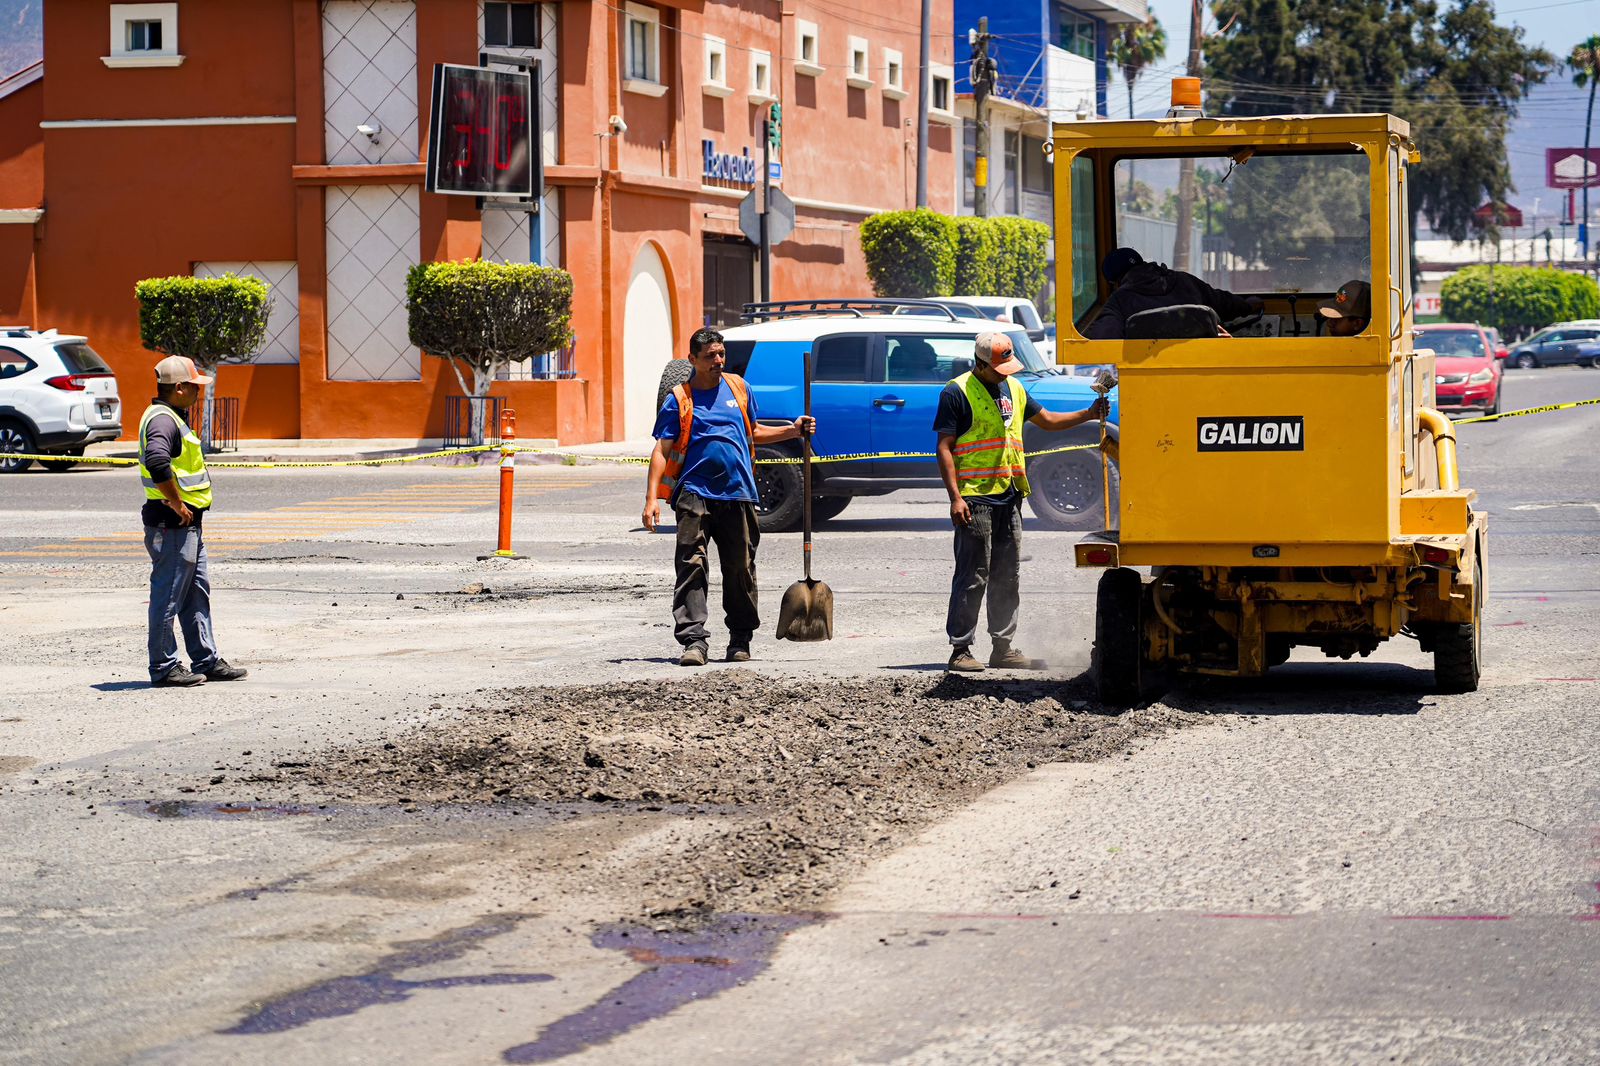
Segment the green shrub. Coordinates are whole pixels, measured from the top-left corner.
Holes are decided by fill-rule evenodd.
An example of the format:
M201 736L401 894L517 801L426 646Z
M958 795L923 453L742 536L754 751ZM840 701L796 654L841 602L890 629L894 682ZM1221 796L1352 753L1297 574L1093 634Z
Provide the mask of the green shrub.
M181 276L146 279L136 282L141 342L148 349L165 354L189 357L202 369L213 369L219 362L248 362L258 354L265 340L271 300L269 286L258 278L228 275L212 278Z
M1600 290L1593 279L1553 268L1499 265L1476 265L1459 270L1444 281L1441 287L1442 312L1446 320L1472 321L1498 328L1507 337L1523 335L1557 321L1600 317Z
M998 233L998 246L994 295L1014 296L1036 301L1044 288L1046 280L1047 252L1051 235L1050 227L1039 221L1012 217L990 218Z
M919 298L949 295L955 291L957 232L955 219L926 209L882 213L869 217L861 225L860 238L870 280L877 296Z
M1001 235L993 219L964 216L955 219L957 235L956 268L953 292L965 295L999 295L996 270L998 262Z

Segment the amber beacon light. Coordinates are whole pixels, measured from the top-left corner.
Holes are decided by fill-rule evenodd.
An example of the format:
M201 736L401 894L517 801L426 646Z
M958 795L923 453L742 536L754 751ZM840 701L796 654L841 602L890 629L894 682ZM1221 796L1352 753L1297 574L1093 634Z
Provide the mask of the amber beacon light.
M1174 77L1171 83L1171 109L1174 114L1181 115L1185 113L1199 115L1202 106L1201 83L1200 78L1190 77Z

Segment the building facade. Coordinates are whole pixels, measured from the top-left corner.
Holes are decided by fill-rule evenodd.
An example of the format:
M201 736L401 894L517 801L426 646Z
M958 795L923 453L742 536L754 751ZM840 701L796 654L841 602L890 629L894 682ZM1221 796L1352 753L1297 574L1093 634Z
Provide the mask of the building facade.
M220 369L218 393L240 399L244 438L439 437L448 396L462 391L451 368L408 343L403 277L415 262L476 257L560 266L574 275L574 348L515 368L491 390L517 411L520 435L579 443L648 433L661 367L705 321L724 323L755 293L756 249L740 234L738 205L755 183L769 104L782 104L781 186L796 205L795 232L773 250L774 299L868 294L857 229L868 214L914 205L919 3L889 0L858 16L842 5L801 0L791 8L668 0L652 4L442 0L183 0L177 3L111 4L62 0L45 5L45 61L38 71L0 82L0 321L86 334L118 374L125 397L142 396L154 357L139 345L134 281L152 275L250 273L269 281L275 296L267 346L256 363ZM475 64L483 47L538 60L545 187L537 214L480 208L474 199L423 191L433 64ZM930 207L954 209L957 132L949 7L934 17L929 152Z

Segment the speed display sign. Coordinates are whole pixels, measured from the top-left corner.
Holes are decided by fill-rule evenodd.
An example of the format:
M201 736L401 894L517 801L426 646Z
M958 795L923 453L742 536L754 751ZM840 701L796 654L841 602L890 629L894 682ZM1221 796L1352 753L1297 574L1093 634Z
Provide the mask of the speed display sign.
M434 67L432 92L433 118L426 172L426 190L437 193L493 197L533 198L536 194L536 132L538 127L533 92L533 76L527 71L513 71L440 63Z

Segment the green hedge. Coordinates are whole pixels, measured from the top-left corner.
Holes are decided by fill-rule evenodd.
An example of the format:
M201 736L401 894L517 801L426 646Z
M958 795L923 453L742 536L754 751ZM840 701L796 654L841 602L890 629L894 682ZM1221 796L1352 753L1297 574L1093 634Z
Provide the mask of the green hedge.
M560 268L470 260L418 264L409 270L406 281L409 340L430 355L462 361L484 375L498 366L561 349L571 341L572 276Z
M938 297L957 293L965 295L1024 297L1036 301L1046 285L1047 252L1051 231L1045 223L1013 217L950 217L926 210L887 212L867 218L861 226L861 242L874 292L881 297Z
M1478 265L1459 270L1441 284L1442 314L1447 321L1473 321L1498 328L1508 338L1522 335L1555 322L1600 317L1600 288L1593 279L1554 268L1498 265Z
M212 368L222 361L249 362L265 343L270 301L269 286L258 278L227 275L211 278L184 276L143 279L136 283L135 294L139 301L139 324L142 345L153 351L187 357L203 368Z
M861 225L860 238L870 279L876 294L883 297L923 297L948 295L953 292L956 275L957 226L953 218L925 209L889 212L868 217Z

